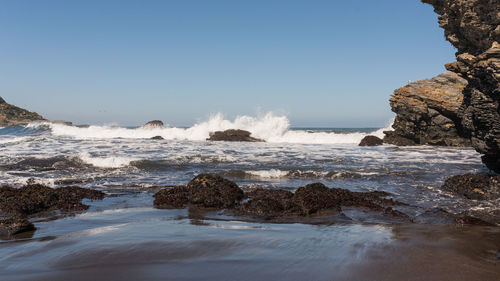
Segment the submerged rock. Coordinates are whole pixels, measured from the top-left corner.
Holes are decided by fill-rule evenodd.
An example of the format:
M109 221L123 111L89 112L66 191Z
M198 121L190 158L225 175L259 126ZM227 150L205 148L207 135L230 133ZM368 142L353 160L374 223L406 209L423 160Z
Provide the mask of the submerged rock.
M263 140L251 137L251 133L247 131L242 130L228 129L230 130L222 131L218 131L210 133L210 137L206 140L213 141L224 141L245 142L263 142Z
M459 74L467 80L468 84L463 91L463 101L460 105L459 114L459 121L463 129L461 133L464 137L471 139L472 146L483 155L483 163L495 172L500 173L500 24L500 1L496 0L421 0L432 5L439 16L439 24L444 29L446 38L457 48L456 57L458 61L446 65L447 69Z
M18 189L5 186L0 188L0 210L6 213L11 214L25 216L35 215L43 212L56 210L67 211L73 211L86 210L89 206L81 203L80 201L85 198L95 200L103 199L104 195L101 191L92 190L83 188L70 186L54 189L44 185L31 183L24 186Z
M45 119L37 113L28 111L13 105L8 104L5 100L0 97L0 126L10 126L25 125L31 122L36 121L45 121Z
M400 146L409 145L430 145L453 146L467 146L471 144L468 138L460 136L461 125L460 127L459 109L463 99L462 90L467 86L467 81L456 74L451 72L447 72L428 80L423 80L411 83L394 91L390 103L392 110L397 114L393 124L394 131L387 131L383 142Z
M200 174L190 181L187 186L189 194L189 200L191 204L206 208L217 208L221 209L226 208L232 208L242 200L244 196L243 191L239 188L237 184L218 175L206 174Z
M493 176L485 174L466 174L464 175L458 175L447 179L441 188L446 191L450 192L464 198L476 200L494 200L500 198L500 176Z
M141 127L146 128L160 128L164 126L164 123L162 121L158 120L153 120L148 122Z
M383 144L383 140L375 136L373 136L369 135L369 136L364 137L361 141L359 145L360 146L378 146Z

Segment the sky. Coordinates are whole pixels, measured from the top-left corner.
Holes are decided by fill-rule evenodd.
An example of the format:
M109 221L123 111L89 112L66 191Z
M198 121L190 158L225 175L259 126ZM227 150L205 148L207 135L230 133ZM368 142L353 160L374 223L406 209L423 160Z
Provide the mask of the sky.
M173 126L189 126L219 111L230 120L238 115L259 115L270 111L287 115L293 127L384 127L393 116L388 101L393 91L409 82L432 77L445 71L443 64L454 61L455 50L445 39L432 7L417 0L351 0L347 1L319 0L218 0L138 1L116 0L46 1L0 0L0 95L8 102L39 113L51 120L62 119L84 124L140 125L150 120L159 119Z

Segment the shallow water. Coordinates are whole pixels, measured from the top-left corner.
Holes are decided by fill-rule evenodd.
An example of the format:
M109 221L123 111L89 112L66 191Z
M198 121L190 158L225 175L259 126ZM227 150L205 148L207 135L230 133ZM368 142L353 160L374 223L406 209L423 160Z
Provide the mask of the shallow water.
M356 145L366 134L380 134L380 129L289 129L282 119L267 117L262 120L209 121L187 128L144 129L95 126L80 128L44 123L0 129L0 178L3 184L19 186L31 178L55 187L71 184L102 190L111 196L102 201L86 202L92 206L88 211L56 220L43 218L34 220L37 231L30 237L0 243L0 271L5 280L87 280L95 277L108 280L253 280L257 279L302 280L368 280L433 280L432 276L436 280L489 280L498 273L495 257L500 249L500 234L496 228L444 225L423 215L440 208L452 213L466 212L500 224L499 201L477 201L461 199L440 191L439 187L447 177L462 173L488 172L481 163L479 155L471 148L399 147L387 145L376 147L360 147ZM318 180L331 187L345 188L354 191L387 191L396 200L409 205L394 207L411 217L414 223L361 212L346 212L350 219L335 219L319 224L277 224L246 221L221 214L200 217L185 210L159 210L152 208L153 196L160 186L184 185L196 175L203 172L217 173L236 182L246 190L257 187L293 189ZM204 142L210 130L226 128L235 124L268 141L263 143ZM456 263L475 265L454 270ZM436 263L441 263L446 276L439 272ZM161 134L166 140L147 139ZM394 275L380 269L389 267Z

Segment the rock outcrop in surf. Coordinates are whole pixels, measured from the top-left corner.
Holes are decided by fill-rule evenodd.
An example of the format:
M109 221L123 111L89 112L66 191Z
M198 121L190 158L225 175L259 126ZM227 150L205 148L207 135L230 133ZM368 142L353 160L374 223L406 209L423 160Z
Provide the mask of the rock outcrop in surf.
M383 144L383 140L378 137L370 135L369 135L365 137L364 137L359 144L359 146L378 146Z
M463 91L464 98L459 110L459 116L463 129L462 136L470 138L473 147L483 155L482 160L489 168L500 174L500 1L496 0L422 0L422 2L433 5L435 11L439 15L439 24L444 30L447 40L453 44L457 49L456 57L458 61L446 65L447 69L459 74L467 80L468 84Z
M153 120L151 121L150 121L143 125L142 127L147 128L161 128L165 125L164 124L161 120Z
M251 138L251 133L248 131L237 129L228 129L230 130L211 132L208 139L206 140L213 141L223 141L244 142L263 142L263 140L252 137Z
M43 117L35 112L32 112L7 103L4 99L0 97L0 126L12 126L25 125L31 122L36 121L46 121Z
M470 145L469 139L461 136L461 130L459 114L459 110L463 100L462 90L466 87L467 81L456 74L451 72L447 72L431 79L416 81L394 91L390 101L391 109L397 114L394 121L393 126L394 131L385 131L384 143L387 143L402 146L407 145L430 145L453 146L466 146Z

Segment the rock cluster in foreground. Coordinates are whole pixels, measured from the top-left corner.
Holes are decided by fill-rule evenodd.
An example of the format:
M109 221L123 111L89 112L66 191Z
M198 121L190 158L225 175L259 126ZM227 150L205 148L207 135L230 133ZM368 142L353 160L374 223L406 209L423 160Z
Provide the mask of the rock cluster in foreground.
M295 193L284 190L257 189L247 193L240 189L237 184L218 175L201 174L189 182L187 186L181 186L170 189L163 189L155 194L154 206L158 208L177 209L192 206L202 208L219 209L226 209L229 213L238 215L269 218L290 217L298 217L327 214L337 214L341 212L343 207L358 207L391 215L406 218L406 215L391 208L391 206L401 204L392 200L382 198L390 194L382 192L353 192L343 189L329 188L320 183L313 183L297 189Z
M79 211L88 209L89 206L81 203L82 199L102 200L105 194L100 191L93 190L72 186L63 187L55 189L49 187L41 184L30 183L18 189L6 186L0 187L0 237L5 238L15 234L27 231L34 230L34 226L26 219L35 216L39 216L55 210L66 211Z
M244 130L234 129L228 129L230 130L212 132L207 140L212 141L223 141L244 142L263 142L263 140L252 137L250 132Z
M24 109L18 107L7 103L5 100L0 97L0 126L12 126L25 125L31 122L36 121L45 121L45 119L37 113L28 111Z
M461 131L459 114L459 110L463 100L462 90L466 87L467 81L456 74L451 72L447 72L428 80L423 80L411 83L394 91L390 103L392 109L396 114L393 126L394 131L385 131L384 143L387 143L402 146L407 145L430 145L453 146L466 146L470 145L469 139L461 136Z
M457 62L446 65L447 69L459 74L467 80L468 84L463 92L464 98L459 111L460 122L464 130L462 135L471 139L472 145L477 151L483 154L483 162L491 169L500 174L500 1L496 0L422 0L422 2L432 4L439 15L439 24L444 29L446 38L457 48L456 58Z

